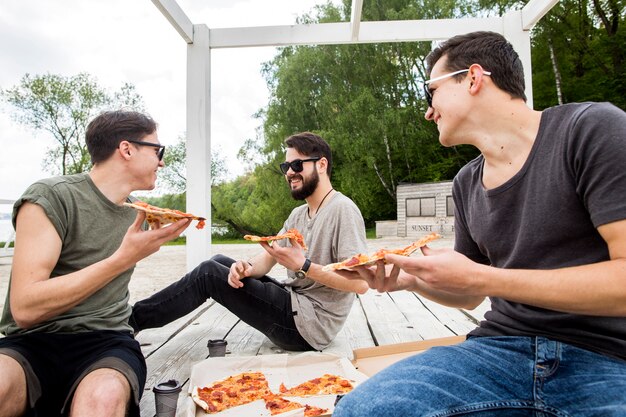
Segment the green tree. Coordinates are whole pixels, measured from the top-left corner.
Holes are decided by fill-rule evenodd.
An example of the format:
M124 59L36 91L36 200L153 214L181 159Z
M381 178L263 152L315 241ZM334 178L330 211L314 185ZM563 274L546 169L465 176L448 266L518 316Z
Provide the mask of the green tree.
M264 65L263 71L270 89L270 103L264 111L264 142L261 149L267 157L268 169L256 171L260 178L255 193L265 193L264 187L274 187L283 177L275 168L283 157L283 139L294 132L312 130L324 137L332 147L334 160L333 183L336 188L349 195L358 205L367 221L396 217L396 184L403 182L421 182L451 179L462 165L478 153L473 148L465 147L447 149L440 146L435 126L423 118L426 108L421 85L425 72L424 58L431 51L431 43L407 43L283 47L273 60ZM457 1L432 1L388 0L364 4L363 20L392 20L455 17L471 12L470 4ZM350 3L346 0L342 8L329 5L317 7L317 17L303 16L302 22L323 22L348 20Z
M159 172L157 183L159 190L164 191L166 190L173 193L183 193L186 189L186 141L185 136L180 136L175 144L171 146L167 146L163 161L165 166ZM228 174L225 159L220 150L214 148L211 152L211 164L210 168L211 178L211 185L214 186L224 181Z
M91 164L84 139L85 131L90 120L103 110L114 108L124 108L143 111L142 98L137 94L133 85L126 83L116 92L110 93L100 86L92 75L81 73L74 76L67 77L53 74L35 75L26 74L18 85L0 92L2 99L13 106L17 112L11 114L14 120L18 123L36 130L50 133L56 142L56 146L49 149L43 163L44 169L52 174L70 174L83 172L89 169Z

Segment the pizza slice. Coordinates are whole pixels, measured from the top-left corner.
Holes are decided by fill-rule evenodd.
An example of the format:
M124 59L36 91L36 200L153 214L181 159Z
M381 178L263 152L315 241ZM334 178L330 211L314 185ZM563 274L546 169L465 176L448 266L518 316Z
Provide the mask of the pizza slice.
M305 243L302 235L297 229L293 228L288 230L284 233L279 235L271 236L266 236L244 235L244 239L255 242L260 242L264 241L269 242L276 240L285 239L294 239L304 250L308 249Z
M354 267L361 266L373 265L379 260L384 259L386 254L395 254L405 256L409 256L418 249L426 245L432 241L441 238L441 235L434 232L425 236L403 248L397 249L380 249L371 255L359 254L340 262L329 264L322 267L323 271L345 270L349 270Z
M160 227L162 225L173 223L184 218L188 218L199 221L196 228L201 230L205 225L205 218L196 216L192 214L176 210L165 208L159 208L138 200L132 203L123 203L124 206L133 208L139 211L142 211L146 213L146 220L151 227L152 228Z
M297 409L301 409L304 408L304 417L319 416L327 412L328 409L312 406L305 404L304 405L294 401L290 401L275 394L271 394L264 397L266 408L270 411L271 415L276 415Z
M345 394L351 391L354 387L352 382L340 376L329 374L324 374L323 376L306 381L294 387L287 389L284 384L281 383L279 390L282 396L307 396L333 394Z
M193 401L207 413L217 413L238 406L262 399L266 396L271 394L267 381L263 373L259 372L249 372L231 376L206 387L194 387L191 394Z

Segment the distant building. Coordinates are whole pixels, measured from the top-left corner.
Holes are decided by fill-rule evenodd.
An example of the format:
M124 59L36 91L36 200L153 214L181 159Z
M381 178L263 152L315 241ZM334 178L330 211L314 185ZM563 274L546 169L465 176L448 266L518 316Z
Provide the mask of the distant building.
M376 221L376 237L392 236L405 237L420 237L427 233L436 232L445 237L454 237L454 204L452 198L452 181L415 184L400 184L397 188L397 221Z

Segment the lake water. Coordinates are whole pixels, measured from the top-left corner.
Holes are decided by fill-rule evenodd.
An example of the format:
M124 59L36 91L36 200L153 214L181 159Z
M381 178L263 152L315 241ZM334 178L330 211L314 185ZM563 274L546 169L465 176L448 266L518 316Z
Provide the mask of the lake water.
M4 242L9 237L13 230L13 227L11 223L10 219L6 219L0 218L0 242Z

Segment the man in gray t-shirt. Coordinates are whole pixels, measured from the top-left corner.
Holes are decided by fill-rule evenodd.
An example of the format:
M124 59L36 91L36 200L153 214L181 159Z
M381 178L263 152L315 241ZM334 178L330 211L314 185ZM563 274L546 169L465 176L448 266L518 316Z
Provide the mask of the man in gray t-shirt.
M331 184L332 160L330 146L320 137L307 131L287 138L286 161L280 166L294 198L307 202L293 210L280 233L295 228L303 235L307 250L303 249L293 240L282 240L271 246L265 242L261 243L265 251L248 260L235 260L219 255L203 263L179 280L150 297L134 304L130 322L136 331L166 324L190 312L211 298L223 305L245 322L263 333L278 346L288 350L321 350L329 344L341 329L351 308L356 293L364 293L367 289L365 282L349 280L333 272L322 272L323 265L340 261L366 250L364 221L358 208L350 199L333 189ZM265 276L277 262L288 270L288 279L283 283Z

